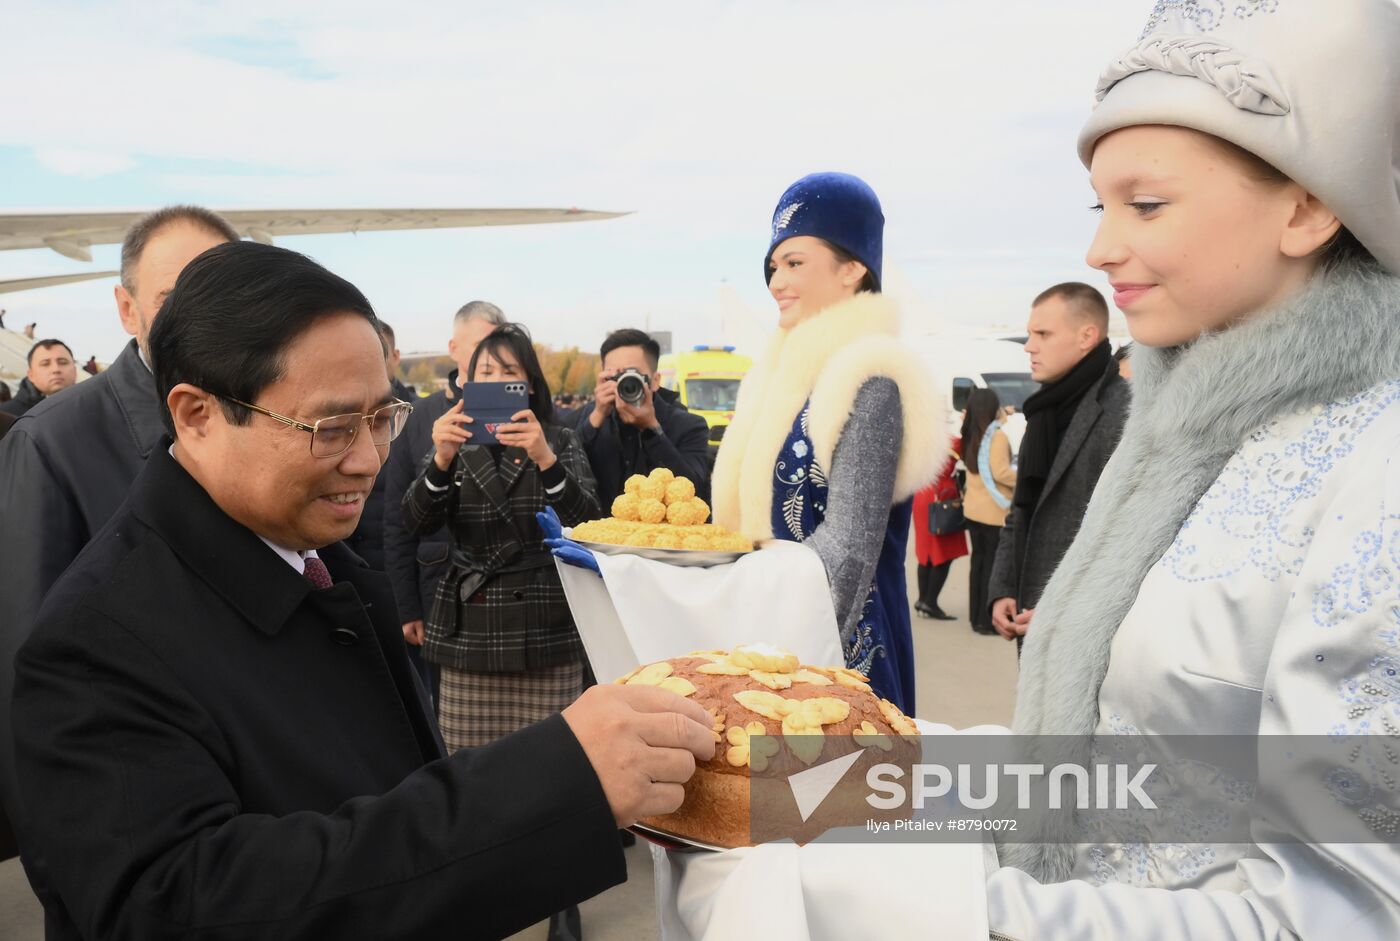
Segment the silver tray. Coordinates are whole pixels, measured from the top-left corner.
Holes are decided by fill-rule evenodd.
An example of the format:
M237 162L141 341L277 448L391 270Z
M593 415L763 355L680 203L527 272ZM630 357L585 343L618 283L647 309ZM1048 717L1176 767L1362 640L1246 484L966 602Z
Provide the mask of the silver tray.
M639 822L628 828L633 832L651 842L673 852L728 852L727 848L694 840L651 827Z
M708 567L732 563L750 553L741 551L725 551L666 549L648 547L605 544L582 540L575 540L581 545L599 554L612 555L620 555L629 554L652 560L683 567ZM564 534L569 537L570 530L566 530Z

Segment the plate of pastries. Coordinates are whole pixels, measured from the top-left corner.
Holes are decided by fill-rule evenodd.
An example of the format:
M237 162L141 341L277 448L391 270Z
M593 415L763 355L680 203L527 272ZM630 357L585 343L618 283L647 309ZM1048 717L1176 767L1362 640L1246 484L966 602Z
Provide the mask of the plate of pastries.
M832 816L775 821L762 804L751 822L751 800L764 786L786 792L789 776L856 751L862 753L852 780L862 781L864 767L887 762L911 766L920 756L919 730L895 705L874 693L866 676L850 668L802 665L795 654L764 644L748 644L728 650L704 650L644 665L614 682L624 685L653 685L698 702L711 716L716 747L714 758L699 764L685 787L685 800L675 813L641 819L635 830L655 842L711 851L754 845L776 838L808 842L834 823ZM861 822L871 813L859 795L853 791L845 815ZM776 834L768 824L787 828Z
M613 501L610 518L585 522L566 531L565 535L593 551L607 555L632 554L681 566L711 566L733 562L755 548L751 540L710 522L711 511L706 502L698 497L693 482L664 468L657 468L648 475L634 475L625 482L624 492Z

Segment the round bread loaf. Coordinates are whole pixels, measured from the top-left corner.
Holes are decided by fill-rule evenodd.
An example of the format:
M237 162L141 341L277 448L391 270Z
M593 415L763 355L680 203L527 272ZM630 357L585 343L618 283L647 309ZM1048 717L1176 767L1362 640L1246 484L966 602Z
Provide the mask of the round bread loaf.
M760 777L763 783L786 782L787 776L861 748L865 765L885 760L909 765L918 751L917 728L893 704L874 695L864 675L844 667L802 666L795 655L759 643L724 651L699 651L641 667L615 682L659 686L696 701L711 714L717 747L714 758L700 764L685 788L685 801L677 812L640 821L649 827L704 843L731 848L779 837L807 842L831 824L831 816L775 834L766 826L761 834L750 829L752 787ZM858 813L869 810L862 805L848 810Z

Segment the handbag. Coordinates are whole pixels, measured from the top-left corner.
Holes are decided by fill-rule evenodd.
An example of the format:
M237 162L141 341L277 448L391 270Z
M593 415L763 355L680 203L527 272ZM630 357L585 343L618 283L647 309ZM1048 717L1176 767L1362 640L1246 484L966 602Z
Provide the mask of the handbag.
M963 509L963 500L959 498L929 503L928 512L928 524L930 532L936 536L945 536L964 531L967 527Z

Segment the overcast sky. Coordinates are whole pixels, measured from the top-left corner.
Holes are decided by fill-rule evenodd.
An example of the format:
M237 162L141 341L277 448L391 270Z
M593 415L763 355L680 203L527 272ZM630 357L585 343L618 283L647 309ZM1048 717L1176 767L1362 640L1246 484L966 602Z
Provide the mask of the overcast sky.
M774 315L760 272L772 209L785 186L811 170L843 170L863 176L881 196L887 220L885 256L907 300L906 328L917 333L949 325L1020 325L1031 297L1054 281L1106 281L1082 262L1093 229L1092 194L1073 145L1102 66L1138 38L1149 0L927 0L923 2L525 3L238 0L52 3L6 0L0 8L0 206L7 208L145 208L182 200L217 207L568 207L635 212L625 219L573 225L286 238L280 244L308 253L361 287L409 350L441 349L452 312L469 298L492 299L546 342L594 347L607 329L630 324L673 329L682 344L716 339L720 290L727 283L760 318ZM34 319L42 332L68 338L80 357L113 358L123 341L107 282L0 297L11 327ZM116 266L116 247L105 247L88 266L47 251L0 252L0 279Z

